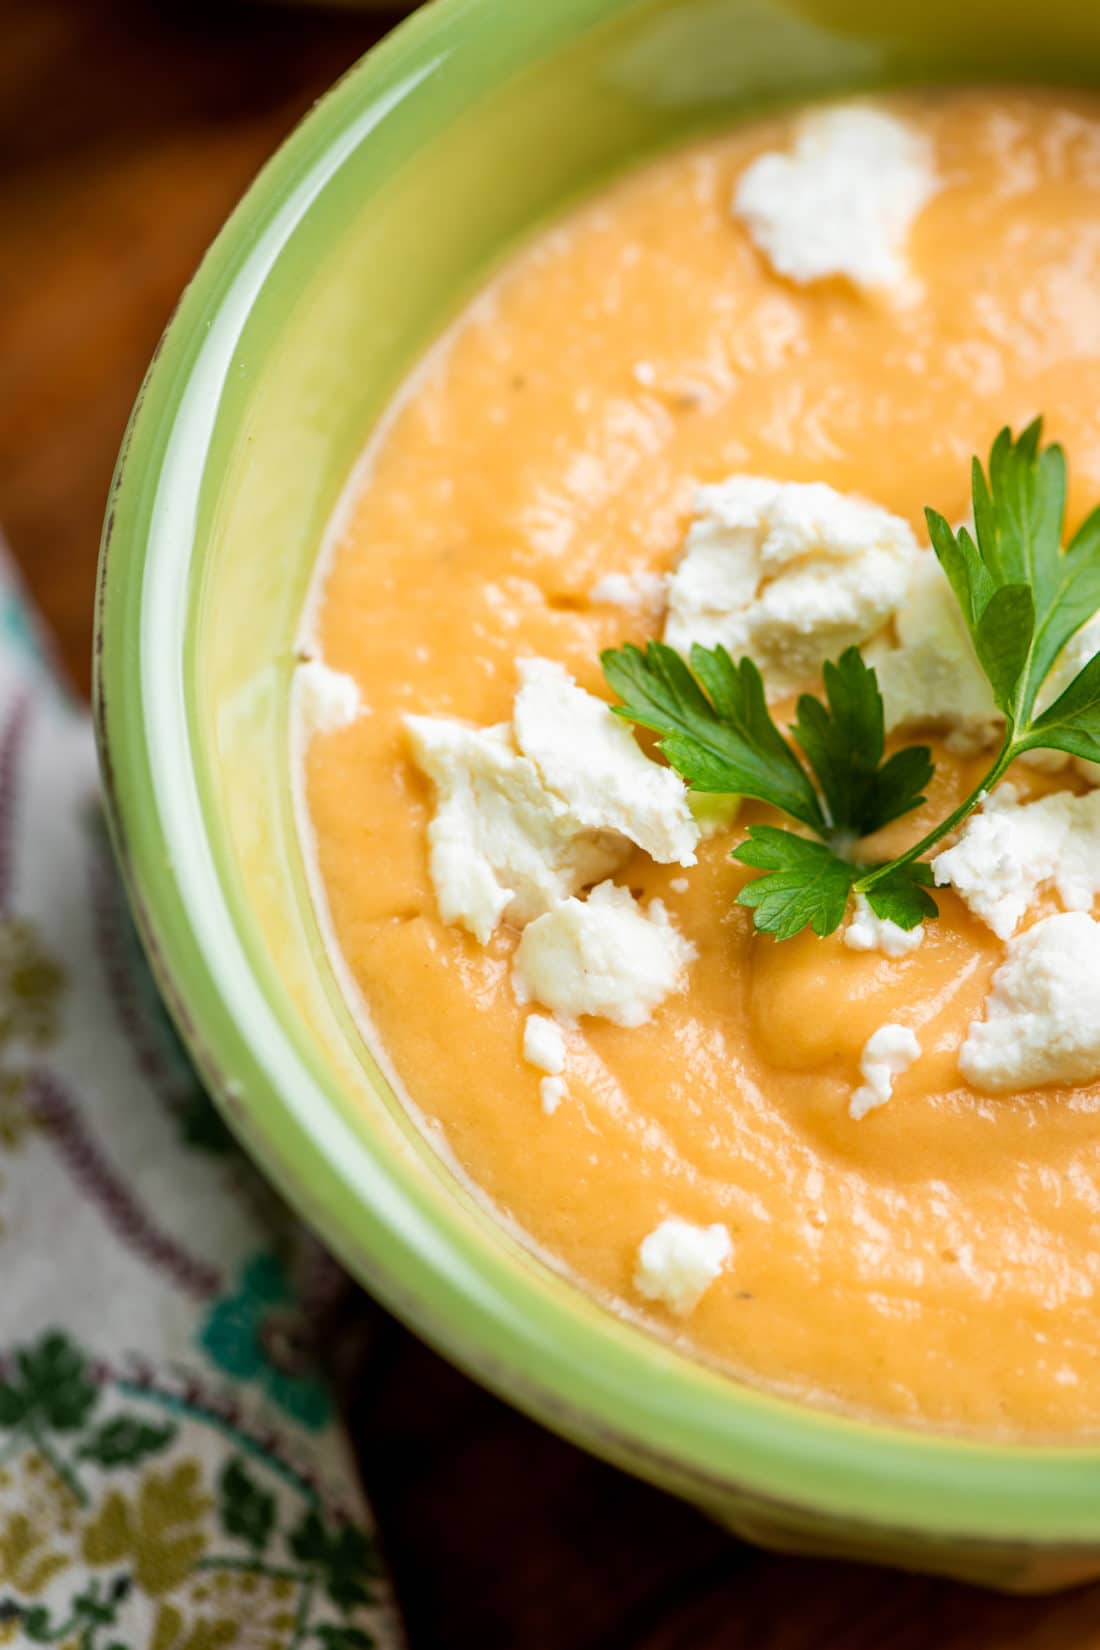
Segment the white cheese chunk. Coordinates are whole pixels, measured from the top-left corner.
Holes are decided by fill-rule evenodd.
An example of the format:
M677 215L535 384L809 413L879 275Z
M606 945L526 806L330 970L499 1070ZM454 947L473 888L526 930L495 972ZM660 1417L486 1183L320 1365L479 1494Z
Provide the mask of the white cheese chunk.
M648 614L660 612L665 603L668 579L667 575L642 569L631 572L611 572L601 577L591 589L589 599L595 603L619 607L629 612Z
M1069 910L1090 911L1100 887L1100 790L1079 797L1067 791L1055 792L1028 803L1020 803L1015 786L1003 782L965 823L955 844L930 861L937 886L952 886L972 911L1002 939L1009 938L1041 890L1049 885Z
M579 688L562 666L549 660L533 658L519 661L521 685L514 706L515 739L520 751L534 763L545 787L565 804L582 828L618 831L662 863L695 864L699 830L689 809L686 788L676 772L645 757L626 721L614 715L607 702Z
M1054 702L1088 663L1100 650L1100 614L1096 614L1072 636L1063 649L1043 686L1037 700L1037 710L1042 711ZM1100 786L1100 764L1081 758L1067 758L1064 753L1041 751L1027 754L1025 760L1043 759L1043 765L1054 766L1071 762L1074 769L1091 785Z
M553 1115L565 1097L567 1091L565 1082L561 1077L552 1075L543 1078L540 1083L540 1099L542 1109L546 1115Z
M530 658L520 662L521 686L515 701L513 724L479 730L450 718L405 717L415 762L437 787L437 808L429 829L430 868L442 919L463 925L484 944L503 917L521 925L622 865L633 842L661 861L692 865L700 834L679 776L645 757L626 723L602 700L580 689L560 664Z
M504 916L520 924L548 910L559 900L618 867L629 854L629 844L617 833L582 830L563 804L547 792L533 763L515 752L508 727L476 729L446 718L407 717L406 722L416 762L437 787L437 807L428 831L431 875L443 921L464 926L484 945Z
M705 1228L677 1218L667 1218L649 1233L639 1246L634 1275L635 1288L643 1298L662 1303L679 1316L687 1316L724 1269L732 1254L732 1244L727 1227L716 1223Z
M853 914L846 927L843 936L846 946L858 952L879 952L893 959L909 954L919 947L924 937L923 923L907 930L889 919L881 918L875 914L864 895L856 894Z
M1100 649L1100 614L1096 614L1072 635L1059 655L1044 684L1037 701L1037 708L1041 710L1052 704Z
M971 1023L959 1057L959 1069L966 1081L985 1092L1004 1093L1050 1083L1085 1083L1100 1077L1100 923L1081 912L1051 915L1008 943L1005 961L994 976L983 1020Z
M754 476L733 476L721 483L699 489L696 504L697 517L687 535L684 554L670 581L664 641L686 655L692 643L725 646L735 659L749 653L760 665L770 696L782 695L815 679L825 661L875 635L893 614L907 591L910 563L919 555L908 523L864 499L840 493L822 483L786 483Z
M740 176L732 207L777 273L799 284L839 276L862 288L899 287L907 278L906 244L913 221L938 186L929 144L922 134L900 120L869 107L847 106L810 114L797 123L792 153L769 152L754 160Z
M949 748L966 755L999 743L1004 721L994 702L991 687L979 663L957 600L935 555L930 551L920 554L912 564L909 587L895 617L896 646L875 641L865 655L875 667L883 697L887 731L924 724L945 729ZM1100 614L1072 636L1056 662L1036 701L1038 712L1050 705L1100 648ZM1042 769L1058 771L1071 761L1064 753L1041 751L1026 753L1022 760ZM1074 764L1091 784L1100 784L1100 765L1082 761Z
M528 1063L553 1076L559 1075L564 1070L566 1055L565 1041L562 1028L553 1018L533 1013L528 1015L525 1022L523 1042L523 1056Z
M686 967L695 954L694 947L677 931L661 901L654 899L644 909L627 890L606 881L593 889L586 902L571 897L526 926L514 958L513 985L520 1003L536 1001L563 1018L573 1020L582 1015L600 1016L627 1027L642 1025L663 1000L683 985Z
M870 1111L887 1103L891 1097L895 1078L906 1070L920 1056L920 1045L912 1029L888 1022L882 1026L869 1038L862 1051L860 1067L864 1082L851 1096L848 1116L859 1121Z
M331 669L320 658L307 658L298 663L293 673L293 690L298 715L307 738L312 734L337 731L348 726L357 719L363 709L358 685L351 675Z
M949 731L949 743L964 749L980 749L997 740L1003 722L993 700L992 691L975 654L959 605L935 554L929 549L911 561L909 583L895 618L897 645L868 652L868 659L875 667L883 697L887 730L922 723L942 726Z

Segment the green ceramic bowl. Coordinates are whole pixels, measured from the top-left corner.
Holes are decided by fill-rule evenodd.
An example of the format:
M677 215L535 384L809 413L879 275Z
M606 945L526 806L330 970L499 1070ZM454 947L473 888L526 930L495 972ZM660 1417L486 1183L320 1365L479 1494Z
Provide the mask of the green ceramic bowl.
M783 1548L872 1558L1008 1586L1048 1588L1100 1573L1100 1451L1004 1447L857 1423L752 1390L697 1364L602 1310L527 1254L474 1204L405 1118L342 1002L307 896L288 788L287 703L293 634L321 530L370 427L411 362L509 246L562 205L649 151L774 103L883 84L1006 79L1076 81L1100 67L1100 9L1084 1L956 0L442 0L407 21L334 89L269 164L210 251L165 336L130 424L107 517L100 577L97 695L101 750L120 857L156 974L200 1068L238 1132L281 1189L364 1283L450 1358L541 1420L617 1463L703 1505L745 1536Z

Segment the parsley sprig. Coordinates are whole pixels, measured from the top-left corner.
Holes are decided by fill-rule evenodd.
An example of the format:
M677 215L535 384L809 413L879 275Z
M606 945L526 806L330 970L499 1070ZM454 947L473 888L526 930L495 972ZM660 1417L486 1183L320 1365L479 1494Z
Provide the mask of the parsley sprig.
M825 701L804 693L799 699L792 734L806 761L801 761L770 715L759 670L749 657L735 663L724 648L693 647L689 665L669 646L652 640L644 651L630 644L601 656L606 678L621 700L617 713L658 733L661 753L696 791L739 795L771 804L814 833L819 841L770 825L754 825L733 857L768 873L750 883L738 898L754 910L756 927L785 939L809 924L819 936L832 932L842 921L852 887L866 869L852 854L857 843L922 803L934 767L927 746L910 746L886 758L883 704L874 673L854 646L823 670ZM937 910L924 885L931 875L922 864L883 881L867 896L876 913L910 927Z
M925 854L964 819L1023 751L1046 747L1100 762L1100 653L1092 658L1052 705L1036 714L1039 692L1067 641L1100 607L1100 508L1092 513L1062 550L1066 464L1060 446L1041 447L1041 420L1036 420L1014 441L1007 428L995 438L986 475L975 458L972 469L974 529L955 532L937 512L926 511L931 541L958 602L1006 729L996 758L971 795L906 852L890 860L867 863L857 855L860 842L922 804L933 767L928 747L912 744L885 757L884 712L875 672L853 646L823 669L824 697L800 696L790 744L768 711L761 674L750 658L735 662L723 648L692 647L689 663L663 642L608 650L602 656L605 677L622 702L616 713L655 732L664 757L695 791L749 797L776 807L813 836L770 825L753 825L732 857L764 873L742 889L738 902L752 909L756 928L785 940L808 926L821 937L840 927L852 892L863 893L874 912L908 930L937 913Z

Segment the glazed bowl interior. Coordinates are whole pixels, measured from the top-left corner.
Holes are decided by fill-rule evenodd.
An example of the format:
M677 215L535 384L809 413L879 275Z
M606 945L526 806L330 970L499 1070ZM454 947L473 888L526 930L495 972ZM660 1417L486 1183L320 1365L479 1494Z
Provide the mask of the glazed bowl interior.
M562 206L645 153L770 105L888 84L1004 79L1076 82L1100 57L1100 10L1049 0L1039 22L1024 0L784 0L445 0L414 18L338 86L270 164L214 246L169 331L130 428L105 536L98 688L104 759L124 868L164 990L208 1081L257 1157L356 1274L451 1357L560 1430L700 1501L727 1508L737 1496L911 1532L913 1541L954 1535L1016 1543L1100 1541L1100 1465L1094 1452L1018 1448L922 1436L820 1412L739 1385L603 1310L537 1260L487 1215L415 1130L379 1069L341 995L310 902L289 787L287 704L295 632L319 540L356 457L402 375L506 250Z

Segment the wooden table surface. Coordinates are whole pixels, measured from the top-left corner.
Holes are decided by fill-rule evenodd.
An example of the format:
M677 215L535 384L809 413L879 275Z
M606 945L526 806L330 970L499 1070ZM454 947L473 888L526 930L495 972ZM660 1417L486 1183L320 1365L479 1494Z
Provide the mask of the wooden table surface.
M0 69L0 520L77 685L86 690L97 541L106 488L128 410L158 335L206 243L265 157L313 100L380 33L378 14L267 10L221 1L1 0ZM357 1388L352 1421L415 1650L814 1650L1100 1650L1100 1587L1038 1600L1006 1599L948 1584L873 1570L774 1557L735 1542L689 1509L593 1461L486 1396L376 1310L363 1308L374 1340L368 1381Z

